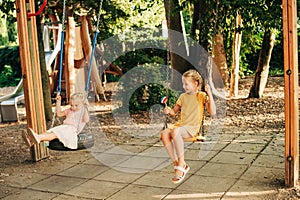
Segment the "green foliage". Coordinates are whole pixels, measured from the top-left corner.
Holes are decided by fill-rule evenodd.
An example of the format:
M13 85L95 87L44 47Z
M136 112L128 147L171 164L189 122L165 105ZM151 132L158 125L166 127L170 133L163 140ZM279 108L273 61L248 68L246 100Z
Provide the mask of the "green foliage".
M5 65L3 70L1 71L0 76L0 87L12 86L16 86L18 82L19 82L21 78L14 78L17 76L14 71L12 67L8 65Z
M1 29L0 38L0 46L4 46L17 44L16 43L17 36L16 21L16 17L14 13L13 15L14 5L14 1L13 1L4 0L0 1L0 31Z
M0 35L0 46L3 46L8 44L9 38L5 36Z
M164 50L161 50L165 44L166 40L159 35L161 34L154 31L156 30L148 29L138 29L137 31L131 32L127 32L114 39L115 44L105 45L105 53L109 55L115 55L116 53L115 51L119 52L120 50L114 47L120 44L123 44L123 52L127 52L126 54L118 57L112 62L121 68L123 73L125 73L131 69L139 65L146 63L151 63L166 64L167 54ZM142 47L142 49L135 49L135 46Z
M1 76L0 83L0 87L16 85L19 81L21 76L22 76L21 69L19 53L19 47L17 46L9 46L11 47L6 47L0 48L0 59L1 57L0 64L0 78Z
M126 105L129 101L129 112L133 113L141 111L148 111L152 106L156 104L160 104L160 99L167 95L166 81L169 81L164 79L166 70L164 66L162 67L158 64L151 63L147 63L137 67L133 70L129 72L130 74L130 80L126 80L122 82L118 82L121 84L120 90L123 95L121 95L120 100L123 102L122 105ZM175 91L168 88L168 105L174 105L176 101L179 93Z

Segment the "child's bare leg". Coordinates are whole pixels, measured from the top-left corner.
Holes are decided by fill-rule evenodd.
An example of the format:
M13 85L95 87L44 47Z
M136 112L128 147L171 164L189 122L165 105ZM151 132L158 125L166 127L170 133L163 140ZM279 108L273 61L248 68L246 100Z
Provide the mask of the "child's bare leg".
M28 131L33 138L36 142L38 144L43 141L50 141L57 138L56 134L52 132L47 132L42 134L38 134L34 132L31 128L28 128Z
M50 141L56 139L57 139L57 137L55 133L51 132L47 132L42 134L37 135L40 141L40 142L45 141Z
M172 134L174 144L177 156L178 156L178 166L185 167L186 167L186 165L184 157L184 142L183 138L188 138L192 137L186 130L185 128L179 127L180 128L176 128ZM184 172L177 170L175 172L175 176L176 175L182 176Z
M176 153L178 157L178 166L183 166L185 165L184 154L184 143L183 136L181 135L185 134L186 130L183 128L180 127L175 129L172 135L175 149Z
M166 129L164 130L163 130L161 134L161 138L166 150L174 165L178 165L178 159L175 153L174 145L172 140L171 131L170 129Z

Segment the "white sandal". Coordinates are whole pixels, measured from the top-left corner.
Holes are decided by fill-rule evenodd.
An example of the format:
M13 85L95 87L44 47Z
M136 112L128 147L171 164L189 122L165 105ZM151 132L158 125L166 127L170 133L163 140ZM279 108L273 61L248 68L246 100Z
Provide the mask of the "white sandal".
M174 166L174 169L180 171L184 173L181 175L175 175L173 179L172 177L172 182L175 184L181 183L184 179L187 173L190 169L191 168L187 165L183 166L185 167L178 166Z

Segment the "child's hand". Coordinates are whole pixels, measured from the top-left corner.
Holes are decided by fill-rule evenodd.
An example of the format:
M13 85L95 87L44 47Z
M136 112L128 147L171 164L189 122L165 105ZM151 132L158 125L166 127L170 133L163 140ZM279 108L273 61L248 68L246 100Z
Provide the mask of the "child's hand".
M89 103L87 99L85 99L83 103L84 106L87 107L89 106Z
M61 101L61 96L58 94L56 97L57 103L59 103L60 105Z
M210 95L211 95L211 89L209 85L210 84L205 84L205 85L204 89L207 94Z
M169 114L173 111L172 110L170 107L166 106L163 111L164 111L164 113L168 115Z

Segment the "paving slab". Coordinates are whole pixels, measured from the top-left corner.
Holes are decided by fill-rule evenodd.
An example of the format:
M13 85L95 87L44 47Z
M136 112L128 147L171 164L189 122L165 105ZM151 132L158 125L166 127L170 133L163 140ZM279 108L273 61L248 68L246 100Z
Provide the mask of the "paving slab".
M284 137L277 137L273 139L270 144L266 147L262 153L263 154L267 154L281 156L285 154L285 141Z
M61 176L59 176L55 175L41 181L30 186L28 186L28 188L36 190L44 191L48 192L59 193L63 193L77 186L82 184L82 183L86 182L86 179L82 179L78 178Z
M94 158L100 161L103 165L110 166L115 166L131 158L132 156L133 155L128 155L113 153L115 154L111 153L101 152L103 153L92 153L93 157Z
M226 200L263 200L278 200L278 192L275 190L265 190L267 191L245 192L229 192L221 199Z
M132 157L131 157L127 160L119 164L118 163L118 167L123 168L130 168L134 171L132 172L141 173L151 171L155 169L167 160L168 158L157 157L147 156L134 156Z
M87 179L92 178L105 171L109 169L108 167L101 165L95 165L83 164L79 164L75 166L74 166L59 173L58 174L58 175L65 176L81 178L85 178Z
M157 171L149 173L148 173L138 179L131 184L138 185L147 186L151 187L168 188L174 188L178 185L173 184L171 180L174 175L173 171L168 172L162 171ZM191 175L192 174L187 174L187 176Z
M202 176L209 176L233 178L239 178L244 172L248 167L248 165L244 164L232 164L228 163L224 164L225 163L219 163L209 162L200 169L196 174Z
M253 164L255 166L271 167L276 168L281 168L283 170L285 166L284 159L284 155L268 155L262 154L258 156L258 157Z
M130 173L131 169L124 168L122 169L119 168L119 170L111 169L108 170L104 172L93 178L94 180L103 181L110 181L120 183L131 183L133 182L142 176L144 176L144 173Z
M129 186L121 190L117 193L108 198L107 200L136 200L158 200L160 199L170 192L171 192L171 189L155 187L142 186L138 185L129 185Z
M49 175L45 175L37 173L30 173L24 172L26 173L13 173L8 176L4 177L3 178L5 184L9 186L20 188L23 188L28 187L36 183L49 177L51 176Z
M204 176L196 175L195 173L195 175L188 177L187 178L177 189L191 192L202 193L221 193L228 190L237 180L238 179L231 178L217 177L211 176L213 177L208 176Z
M266 146L265 144L247 143L236 143L234 142L230 144L223 149L224 152L229 151L227 152L232 152L249 153L258 153L262 151L265 147Z
M90 180L86 182L63 193L66 193L64 194L72 195L80 197L95 199L106 199L116 193L120 190L126 186L126 184L112 182L104 181Z
M260 182L257 180L238 180L235 184L228 192L224 197L224 199L268 199L272 200L273 199L275 200L278 194L276 187L268 185L268 184Z
M91 152L87 150L79 150L77 151L71 151L67 153L66 152L63 156L63 161L66 162L77 164L77 163L81 163L91 158L93 156L89 153Z
M60 172L65 170L74 166L76 166L76 163L72 163L59 160L60 161L55 161L47 163L36 163L36 164L31 166L31 171L33 171L37 173L44 174L53 175L51 174L56 174L60 173ZM48 170L45 170L46 169Z
M55 197L57 195L53 193L51 193L38 191L25 189L20 189L19 191L15 193L10 195L3 198L1 199L6 200L28 200L26 199L34 200L51 199Z
M236 164L248 164L252 163L255 159L257 155L257 154L248 153L234 152L223 152L223 151L221 152L213 158L212 158L211 162L225 163Z
M271 138L274 137L270 134L271 135L259 135L251 134L253 135L249 134L243 134L245 135L241 135L237 137L237 138L233 140L233 142L244 143L250 143L261 144L265 144L269 142L269 141L273 139Z
M164 199L176 199L193 200L220 200L222 196L223 194L224 196L224 192L214 192L216 193L203 192L201 193L197 191L192 192L190 191L186 191L177 189L177 190L172 191L171 193L167 195Z
M21 190L19 188L11 187L7 186L2 183L0 183L0 199L5 198L3 197L9 196L15 193L17 193Z
M240 178L240 180L257 181L264 184L273 185L279 184L279 183L282 179L282 184L284 181L284 175L285 171L283 169L277 168L273 168L261 167L252 165L247 170Z
M57 195L57 196L51 199L52 200L92 200L89 198L80 197L76 196L72 195L73 196L69 195L61 194L62 195Z
M195 160L208 161L212 159L214 157L219 153L219 151L209 150L211 151L199 150L191 149L187 149L185 152L185 159L188 160Z

